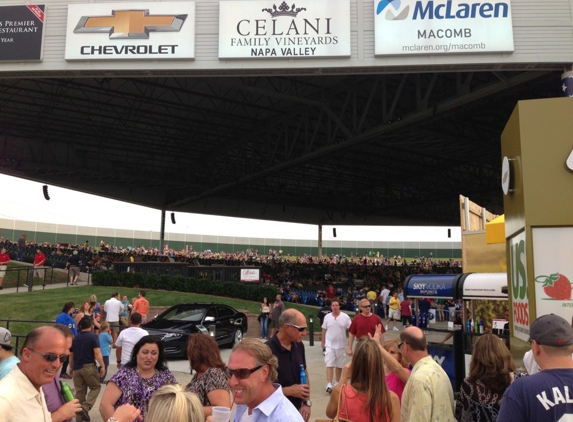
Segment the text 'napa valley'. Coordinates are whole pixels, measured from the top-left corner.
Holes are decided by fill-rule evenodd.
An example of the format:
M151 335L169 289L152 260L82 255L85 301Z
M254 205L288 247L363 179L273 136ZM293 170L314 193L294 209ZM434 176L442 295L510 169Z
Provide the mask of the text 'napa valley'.
M305 18L297 24L296 19L292 19L287 24L285 20L272 19L270 23L265 19L249 20L245 19L238 22L236 29L238 36L230 39L230 47L250 47L250 57L295 56L315 56L318 46L335 45L339 42L338 37L331 33L331 18L317 18L312 22Z

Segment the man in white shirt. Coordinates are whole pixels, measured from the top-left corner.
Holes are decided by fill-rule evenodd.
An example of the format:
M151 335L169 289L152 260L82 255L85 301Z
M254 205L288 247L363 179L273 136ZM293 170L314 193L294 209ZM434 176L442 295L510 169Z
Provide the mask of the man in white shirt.
M148 332L140 327L142 320L141 314L134 312L130 317L130 327L122 331L119 335L116 341L116 353L118 370L130 361L133 348L136 343L143 337L149 334Z
M387 314L387 309L386 307L388 302L388 298L390 294L390 290L388 289L386 285L383 285L379 296L379 302L380 306L382 309L382 314L381 316L379 312L379 317L381 318L385 318Z
M322 327L322 340L321 347L326 350L325 357L327 380L326 392L331 393L334 386L339 382L343 368L346 363L346 351L347 339L346 334L352 322L350 318L347 314L340 311L340 304L337 299L333 299L331 305L332 312L324 316ZM333 378L334 368L337 368L333 384Z
M120 300L118 300L119 294L118 292L113 292L110 299L105 302L104 306L104 310L106 314L106 320L110 325L112 333L112 338L114 346L118 336L119 330L119 324L120 314L124 312L124 307Z
M35 329L28 334L24 343L21 354L21 362L13 368L9 374L0 381L0 422L51 422L51 415L47 407L44 395L41 386L52 381L61 368L62 364L70 356L66 339L61 331L49 326L44 326Z

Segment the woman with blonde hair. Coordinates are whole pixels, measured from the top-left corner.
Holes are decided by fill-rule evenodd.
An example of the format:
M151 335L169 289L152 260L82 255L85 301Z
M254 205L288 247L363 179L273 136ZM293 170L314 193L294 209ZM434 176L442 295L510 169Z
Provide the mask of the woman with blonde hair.
M407 368L409 363L404 358L398 346L399 344L399 339L391 339L383 343L381 352L384 359L384 370L386 382L388 389L396 393L400 401L406 384L410 376L411 370Z
M330 418L337 418L357 422L400 422L400 403L397 394L387 389L386 382L381 382L381 378L384 373L384 361L379 343L372 339L363 338L359 341L350 364L345 366L340 384L334 387L325 414ZM350 382L346 383L349 378Z
M225 371L226 366L222 360L219 348L214 338L206 334L195 334L189 337L187 347L187 354L191 368L195 373L190 383L186 386L186 390L196 394L198 397L203 407L204 417L212 415L212 406L218 406L231 407L231 396Z
M181 385L165 385L156 391L150 400L148 413L145 419L146 422L203 422L205 418L200 400L195 394L187 391Z
M479 421L486 422L496 422L500 408L501 400L505 391L511 384L515 378L526 374L516 373L516 367L511 355L503 340L493 334L484 334L478 338L474 345L470 366L469 376L463 380L460 389L460 397L456 405L456 415L461 415L461 422Z

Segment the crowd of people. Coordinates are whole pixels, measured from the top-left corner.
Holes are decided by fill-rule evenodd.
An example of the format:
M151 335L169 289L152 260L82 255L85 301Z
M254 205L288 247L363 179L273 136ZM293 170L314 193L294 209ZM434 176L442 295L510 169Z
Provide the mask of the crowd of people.
M269 249L266 253L253 249L232 252L204 250L196 252L193 248L178 250L143 246L127 247L106 244L102 239L98 247L93 247L87 240L82 244L57 244L28 240L25 233L16 242L0 237L0 248L5 248L8 254L15 260L31 262L36 250L40 250L47 256L47 265L63 268L75 250L84 267L92 269L111 269L116 262L185 262L191 265L217 265L230 266L255 265L263 268L263 273L280 283L286 279L314 280L329 277L333 280L357 278L367 282L382 277L394 277L393 272L419 273L430 272L443 272L460 267L460 261L452 259L435 259L431 256L427 257L419 257L409 260L397 255L391 257L372 251L349 256L334 254L320 258L306 253L295 256L284 254L281 250Z
M262 339L249 338L235 345L226 366L222 359L216 341L207 334L191 335L187 345L187 356L194 375L185 387L177 386L177 380L167 367L162 340L140 328L142 318L137 301L146 301L143 291L133 303L115 291L101 306L93 294L77 310L70 301L64 305L54 325L37 328L28 334L18 358L13 355L10 331L0 327L0 420L8 422L33 421L79 422L90 421L90 413L102 388L106 384L99 408L102 419L107 422L163 421L200 422L213 417L218 408L230 409L236 405L234 421L307 422L311 419L312 405L309 374L303 337L307 334L307 318L296 309L285 307L279 294L273 302L263 301L260 308L273 321L271 334ZM503 340L491 333L481 335L474 344L469 373L462 383L459 396L455 399L450 378L429 353L424 331L414 325L400 330L399 339L385 339L386 326L381 318L373 312L371 300L366 296L359 301L360 313L351 320L347 314L340 312L339 298L328 299L332 311L322 316L322 342L327 378L326 392L331 395L325 413L331 419L357 422L518 421L562 421L573 413L573 401L569 399L573 380L573 328L566 320L553 314L541 316L532 323L530 331L531 355L536 365L529 374L519 373ZM110 351L116 350L118 371L105 382ZM67 387L59 379L72 377L76 397L68 397ZM130 325L118 332L126 310Z

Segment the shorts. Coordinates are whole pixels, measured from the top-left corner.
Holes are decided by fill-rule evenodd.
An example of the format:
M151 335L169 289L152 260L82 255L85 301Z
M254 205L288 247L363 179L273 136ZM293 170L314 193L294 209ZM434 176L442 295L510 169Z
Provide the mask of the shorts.
M396 321L399 321L401 318L400 310L396 309L392 309L390 308L389 310L388 319L392 319Z
M271 322L270 327L276 329L280 328L279 327L279 322L275 320L271 320Z
M340 349L333 349L329 347L326 347L325 360L326 367L330 367L343 368L346 363L346 348Z
M4 278L5 276L5 274L7 267L6 265L0 265L0 278Z
M402 322L404 326L411 325L412 325L412 317L410 316L404 316L403 314L402 318Z
M69 268L70 276L71 277L78 277L80 274L80 268L77 266L72 266Z
M120 329L119 321L115 321L117 322L109 322L110 326L112 332L119 333Z
M43 279L45 274L45 270L43 269L34 269L34 277L41 278Z
M130 326L129 325L128 317L126 316L120 316L120 325L126 326Z

